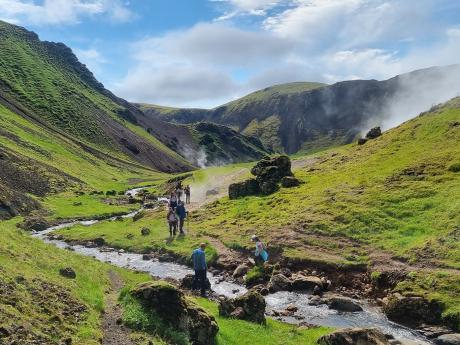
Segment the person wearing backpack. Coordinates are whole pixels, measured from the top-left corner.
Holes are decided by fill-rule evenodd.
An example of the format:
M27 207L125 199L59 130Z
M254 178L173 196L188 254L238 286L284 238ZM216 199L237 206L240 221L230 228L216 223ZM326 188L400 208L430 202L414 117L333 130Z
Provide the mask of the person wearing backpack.
M254 254L255 256L255 261L257 265L262 264L268 261L268 253L265 246L261 240L255 235L254 234L251 238L252 241L255 242L256 249Z
M175 208L169 207L169 210L166 217L169 225L169 229L170 235L171 237L176 235L177 228L178 218L174 209Z
M180 200L179 199L178 205L176 208L176 213L178 217L179 227L179 232L180 234L184 234L184 230L183 229L185 220L187 216L187 212L185 207L184 205L184 201Z
M206 276L207 268L205 252L206 245L205 243L201 243L199 248L194 250L191 257L195 273L194 278L192 285L192 289L199 289L202 297L206 297L206 289L209 288L208 283L207 277Z

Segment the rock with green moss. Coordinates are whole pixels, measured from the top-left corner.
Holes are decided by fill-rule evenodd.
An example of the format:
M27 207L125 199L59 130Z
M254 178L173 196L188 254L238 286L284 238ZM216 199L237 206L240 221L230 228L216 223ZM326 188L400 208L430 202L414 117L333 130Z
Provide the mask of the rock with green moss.
M250 291L245 294L236 298L232 299L221 297L219 301L219 314L222 316L235 318L262 324L266 324L265 315L266 303L262 295L255 291Z
M422 324L428 324L435 325L441 323L442 307L437 301L429 301L422 297L403 296L400 294L396 293L389 298L383 309L388 318L393 321L412 327L416 327Z
M170 284L162 282L146 282L138 285L130 291L131 295L138 299L142 304L146 308L159 317L164 323L172 328L185 333L189 338L191 343L198 345L209 345L214 344L217 333L219 329L215 319L204 310L186 298L182 292Z

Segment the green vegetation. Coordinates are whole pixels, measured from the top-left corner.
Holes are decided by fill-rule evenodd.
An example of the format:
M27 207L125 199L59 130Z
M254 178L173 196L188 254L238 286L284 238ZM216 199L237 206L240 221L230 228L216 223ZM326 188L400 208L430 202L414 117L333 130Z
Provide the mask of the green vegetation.
M448 169L449 171L454 172L460 172L460 163L455 163L451 165L450 165Z
M40 240L32 238L29 234L17 229L16 225L21 219L14 219L0 223L0 325L14 333L19 344L31 339L44 341L48 344L60 344L63 339L72 338L72 344L89 345L101 344L99 340L102 336L101 321L101 313L104 309L105 292L110 288L109 271L117 272L127 283L133 284L149 279L147 275L141 275L96 261L44 243ZM59 273L59 269L70 266L76 273L76 279L63 278ZM27 331L21 331L15 328L22 325L27 325Z
M186 223L185 230L189 232L187 236L178 236L170 239L169 230L166 220L166 211L162 209L161 210L145 211L145 216L135 222L133 219L126 219L118 221L104 221L89 227L78 225L71 228L63 229L56 232L57 234L62 235L68 240L84 240L89 241L97 238L102 237L109 246L116 248L121 248L132 252L145 253L158 250L162 248L183 258L189 259L191 254L192 250L197 248L203 239L194 235L194 232L189 230ZM209 244L206 249L206 257L209 264L213 262L217 259L217 251ZM146 226L150 230L150 234L143 236L140 230Z
M326 334L332 330L324 327L309 329L287 324L267 318L267 324L266 326L234 319L221 317L218 314L218 309L216 304L205 299L197 299L198 304L215 317L220 329L217 338L217 345L228 345L232 344L245 345L296 345L300 344L307 345L314 345L321 336Z

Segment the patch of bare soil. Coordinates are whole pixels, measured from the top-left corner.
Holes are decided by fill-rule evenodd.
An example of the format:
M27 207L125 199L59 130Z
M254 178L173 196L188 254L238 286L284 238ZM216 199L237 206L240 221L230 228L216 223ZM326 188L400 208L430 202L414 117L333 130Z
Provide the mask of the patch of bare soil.
M123 282L119 276L114 271L110 271L109 276L111 284L111 288L106 297L105 306L102 323L103 331L103 336L102 345L135 345L131 339L131 331L121 323L122 311L122 307L117 302L119 290L123 287Z

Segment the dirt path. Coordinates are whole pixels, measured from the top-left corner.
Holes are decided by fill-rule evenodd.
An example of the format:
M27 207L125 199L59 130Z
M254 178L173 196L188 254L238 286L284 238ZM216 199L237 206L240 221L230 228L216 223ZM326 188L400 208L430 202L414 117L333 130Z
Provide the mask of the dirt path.
M102 323L103 331L103 336L102 345L135 345L131 339L131 331L120 323L122 315L122 307L117 303L119 290L123 287L123 282L116 272L112 271L109 271L109 275L111 286L109 293L106 295L105 306Z

